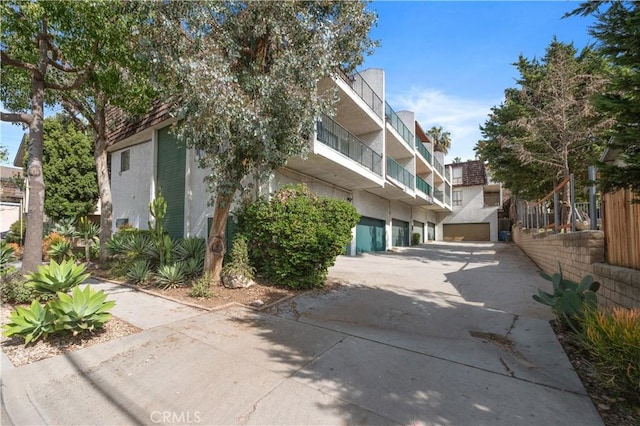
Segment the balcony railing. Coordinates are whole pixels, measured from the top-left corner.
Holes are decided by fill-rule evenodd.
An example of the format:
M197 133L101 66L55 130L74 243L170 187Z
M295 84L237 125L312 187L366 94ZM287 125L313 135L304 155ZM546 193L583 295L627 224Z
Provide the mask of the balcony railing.
M445 204L449 205L450 207L451 203L451 193L449 189L448 188L445 192Z
M415 182L414 175L407 170L390 157L387 157L387 175L399 181L409 188L414 189L415 187Z
M429 196L431 195L431 186L419 176L416 176L416 188L424 193Z
M414 139L414 135L387 102L385 102L385 118L391 125L401 136L408 146L412 147L415 143Z
M433 193L434 198L441 202L445 202L443 200L443 191L439 190L434 190Z
M418 151L427 161L430 165L432 162L432 158L431 154L419 139L416 137L415 142L415 146L416 146Z
M444 178L444 170L443 166L439 161L438 159L434 157L433 160L434 160L433 163L435 167L435 168Z
M360 164L380 176L382 176L382 156L367 146L355 136L349 132L333 120L327 116L323 116L317 123L317 139L322 143L328 146Z
M374 112L378 117L382 118L382 100L358 72L354 71L350 76L341 71L340 75L342 78Z

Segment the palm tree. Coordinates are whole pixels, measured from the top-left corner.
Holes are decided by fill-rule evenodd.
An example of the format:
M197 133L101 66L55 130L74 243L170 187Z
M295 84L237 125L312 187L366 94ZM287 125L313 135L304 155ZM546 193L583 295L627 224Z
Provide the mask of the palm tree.
M442 152L446 155L451 146L451 136L450 132L444 130L442 126L434 126L426 133L431 137L433 141L434 146L434 150Z

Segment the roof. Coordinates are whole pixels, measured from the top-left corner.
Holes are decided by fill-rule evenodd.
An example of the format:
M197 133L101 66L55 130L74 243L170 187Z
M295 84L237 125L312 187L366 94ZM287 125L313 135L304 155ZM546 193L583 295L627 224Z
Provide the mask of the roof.
M416 120L415 122L415 133L419 140L426 143L431 143L431 141L429 137Z
M466 186L487 185L487 176L484 162L480 160L471 160L463 163L453 163L446 165L454 168L458 168L462 167L463 171L462 176L462 184L456 184L453 186Z
M156 125L171 118L171 106L157 99L153 103L148 112L143 115L135 117L129 117L121 110L117 108L110 108L107 112L106 120L108 124L107 141L107 146L112 145L118 142Z

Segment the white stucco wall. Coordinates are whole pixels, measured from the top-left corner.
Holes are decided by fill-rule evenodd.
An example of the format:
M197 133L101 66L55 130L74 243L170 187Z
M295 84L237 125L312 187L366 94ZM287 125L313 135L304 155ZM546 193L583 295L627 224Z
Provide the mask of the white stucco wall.
M491 241L498 241L498 217L497 212L500 207L484 207L483 189L482 186L471 186L467 187L454 187L453 190L462 190L462 206L453 206L451 215L445 217L442 223L490 223L490 235Z
M113 206L113 232L117 232L116 225L117 219L128 218L130 226L147 230L149 217L148 210L148 204L152 197L155 189L154 180L154 160L155 156L154 145L151 140L146 142L128 147L122 150L114 151L111 155L111 179ZM130 167L128 171L120 172L120 155L125 150L130 150Z
M20 204L4 202L0 202L0 232L8 231L11 225L15 222L19 220L20 216Z

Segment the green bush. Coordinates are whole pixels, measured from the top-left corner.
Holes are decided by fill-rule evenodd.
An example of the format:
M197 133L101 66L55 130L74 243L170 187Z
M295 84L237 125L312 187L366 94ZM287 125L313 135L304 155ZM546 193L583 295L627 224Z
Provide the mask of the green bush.
M186 279L185 272L181 263L176 263L164 265L159 267L156 275L157 275L158 286L163 289L169 289L176 288L184 284Z
M22 274L18 271L14 271L3 275L0 281L0 299L3 303L18 304L30 303L32 301L39 298L37 294L31 287L25 285L25 281L22 277Z
M135 284L141 284L146 282L150 280L152 276L152 272L150 264L147 260L143 259L138 259L131 264L126 274L129 281Z
M593 361L597 371L607 384L624 393L630 398L634 399L636 403L640 403L640 309L613 308L609 311L600 311L593 309L586 310L582 319L582 332L578 335L582 344L588 352Z
M222 270L222 275L231 274L244 277L250 279L254 279L255 269L250 264L250 263L246 238L241 235L237 235L233 240L229 263L225 264Z
M188 294L190 297L197 298L211 298L214 294L211 289L212 278L207 274L205 274L194 282L191 289Z
M11 272L11 267L8 265L15 260L14 251L13 247L7 243L3 239L0 243L0 277L1 277Z
M418 233L412 233L411 238L411 245L419 245L421 242L421 235Z
M244 206L237 214L241 231L248 238L250 259L254 266L270 280L294 288L322 287L329 268L335 261L336 257L344 251L344 246L351 241L351 229L358 223L359 215L349 202L313 195L305 185L284 187L272 196L271 202L262 199Z
M66 260L73 260L74 258L71 241L64 239L64 240L53 243L50 247L47 253L51 259L60 262Z
M77 265L71 260L64 261L59 264L52 259L48 265L38 266L37 271L30 274L25 275L28 286L41 293L49 293L54 294L58 292L66 292L78 285L88 278L90 274L85 273L86 265Z

